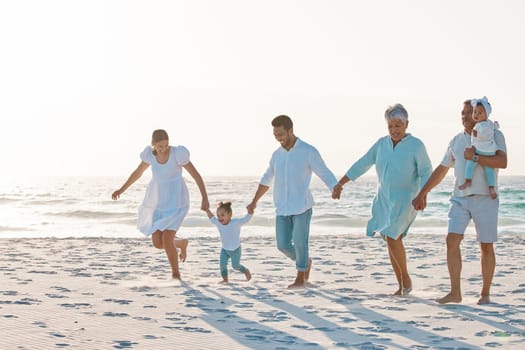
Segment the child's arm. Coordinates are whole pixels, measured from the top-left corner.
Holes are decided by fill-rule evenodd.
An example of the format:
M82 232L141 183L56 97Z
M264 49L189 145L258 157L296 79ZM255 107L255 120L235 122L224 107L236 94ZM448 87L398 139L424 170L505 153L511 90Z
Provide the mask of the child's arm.
M205 210L207 215L210 220L214 215L209 208Z

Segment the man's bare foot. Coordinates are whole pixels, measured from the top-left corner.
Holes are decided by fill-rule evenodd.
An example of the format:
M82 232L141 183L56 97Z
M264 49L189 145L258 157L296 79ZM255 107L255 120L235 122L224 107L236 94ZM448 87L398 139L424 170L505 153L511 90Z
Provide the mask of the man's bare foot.
M173 279L181 280L181 278L180 273L173 273L172 276Z
M465 184L463 184L458 187L460 190L464 190L471 186L472 182L472 180L470 179L466 179L464 183Z
M493 186L489 186L489 192L492 199L496 199L497 198L497 194Z
M296 280L295 282L287 287L289 289L300 289L305 288L305 283L304 281L300 281Z
M485 296L481 296L477 303L479 305L485 305L491 303L490 298L491 297L487 295Z
M305 270L304 281L307 282L309 280L311 268L312 266L312 260L310 257L308 261L308 266L306 272Z
M440 304L453 303L460 303L462 300L462 296L460 295L455 295L451 293L450 293L443 297L443 298L435 300Z
M189 242L188 239L182 239L180 243L180 245L181 251L179 255L179 259L184 263L187 257L187 247Z
M246 269L244 273L246 277L247 282L248 281L251 280L252 276L249 270L250 269Z

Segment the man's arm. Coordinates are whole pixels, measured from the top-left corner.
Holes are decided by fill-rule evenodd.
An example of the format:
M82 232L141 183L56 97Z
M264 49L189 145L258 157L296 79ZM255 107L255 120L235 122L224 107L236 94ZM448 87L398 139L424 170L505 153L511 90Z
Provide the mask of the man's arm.
M261 184L259 184L253 199L251 203L247 206L248 213L253 214L254 211L256 207L258 200L268 191L269 187Z
M448 172L449 168L440 164L432 173L427 181L416 197L412 202L415 210L424 210L426 206L426 198L428 193L436 186L442 181Z
M495 156L488 156L478 155L478 159L477 163L483 166L487 166L492 168L496 168L505 169L507 166L507 156L505 152L501 150L497 150ZM465 160L472 160L475 154L475 147L465 148L464 155Z

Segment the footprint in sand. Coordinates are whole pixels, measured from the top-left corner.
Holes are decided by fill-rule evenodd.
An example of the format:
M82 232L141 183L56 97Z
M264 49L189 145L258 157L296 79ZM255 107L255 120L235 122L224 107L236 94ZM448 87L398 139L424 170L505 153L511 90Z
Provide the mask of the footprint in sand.
M112 347L118 349L124 349L131 348L135 345L138 345L138 343L136 342L125 340L115 340L117 341L112 341L116 344Z

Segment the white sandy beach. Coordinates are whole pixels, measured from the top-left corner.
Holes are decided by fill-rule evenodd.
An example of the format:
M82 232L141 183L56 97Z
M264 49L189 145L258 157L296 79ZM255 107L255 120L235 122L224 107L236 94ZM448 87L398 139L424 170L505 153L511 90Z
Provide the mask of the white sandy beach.
M397 288L384 245L380 239L369 239L358 234L311 237L311 252L314 262L309 285L305 290L286 290L295 273L293 264L277 251L273 239L252 237L244 240L242 263L252 270L253 280L246 282L242 273L230 270L230 285L221 285L218 267L219 239L191 239L187 259L181 266L182 283L169 279L170 271L164 252L153 248L147 239L86 238L80 239L0 239L0 309L1 349L250 349L480 349L484 348L525 349L525 270L523 266L524 235L502 235L496 247L497 267L493 287L492 304L481 306L475 305L481 285L478 248L473 236L468 234L463 243L463 303L442 306L433 301L448 291L448 276L445 259L444 236L413 234L405 240L414 287L412 294L403 298L389 295Z

